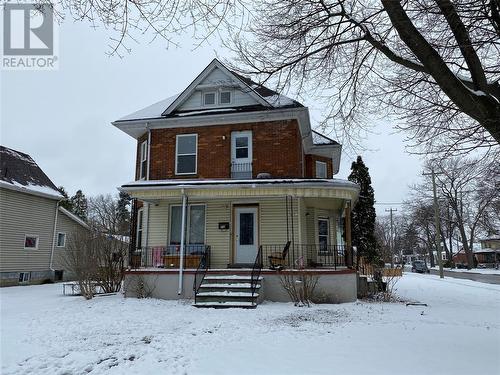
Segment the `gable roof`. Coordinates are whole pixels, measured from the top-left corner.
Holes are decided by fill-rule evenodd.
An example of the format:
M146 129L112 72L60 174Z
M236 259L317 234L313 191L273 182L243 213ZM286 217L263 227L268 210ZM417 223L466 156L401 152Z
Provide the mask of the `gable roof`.
M2 187L55 199L63 198L57 188L49 178L29 155L0 145L0 186Z
M338 145L340 144L336 141L316 131L312 130L312 136L313 144L316 145Z
M214 59L188 86L184 91L137 111L123 117L114 122L132 121L176 117L195 116L211 114L258 111L287 108L295 108L304 107L301 103L255 82L252 80L226 68L220 61ZM252 97L257 104L256 105L234 106L227 106L215 108L198 108L193 110L183 111L178 110L181 105L188 99L202 82L215 69L220 69L224 74L230 78L230 84Z
M60 206L58 208L60 212L61 212L67 216L67 217L84 227L88 229L90 228L88 224L79 217L73 213L64 208Z

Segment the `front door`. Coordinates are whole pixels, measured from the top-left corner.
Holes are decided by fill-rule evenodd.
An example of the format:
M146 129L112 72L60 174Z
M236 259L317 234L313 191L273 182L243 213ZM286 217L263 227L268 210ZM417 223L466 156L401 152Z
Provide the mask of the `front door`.
M235 244L235 263L242 264L254 264L257 253L258 242L257 207L235 207Z

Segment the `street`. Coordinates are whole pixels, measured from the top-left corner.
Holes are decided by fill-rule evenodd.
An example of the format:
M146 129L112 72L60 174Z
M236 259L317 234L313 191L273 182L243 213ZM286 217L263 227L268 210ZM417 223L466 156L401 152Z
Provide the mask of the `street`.
M492 284L500 284L500 275L490 274L482 274L478 273L466 272L450 271L444 270L444 277L450 277L475 281ZM439 275L439 271L432 269L429 271L434 275Z

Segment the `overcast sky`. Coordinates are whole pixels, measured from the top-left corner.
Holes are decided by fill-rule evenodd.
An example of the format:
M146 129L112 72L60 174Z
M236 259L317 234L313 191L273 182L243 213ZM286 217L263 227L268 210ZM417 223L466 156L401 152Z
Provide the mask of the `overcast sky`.
M189 37L183 38L183 47L166 50L161 40L150 43L148 38L139 44L128 42L133 51L122 58L108 56L109 35L103 29L92 29L86 24L65 21L59 29L59 69L55 71L1 71L1 116L0 141L2 145L30 154L57 186L64 186L71 196L79 188L86 194L115 193L118 186L134 179L135 140L111 125L111 121L183 90L214 57L227 57L228 53L215 44L194 49ZM406 198L409 184L415 183L421 172L421 162L417 156L406 154L402 134L394 134L391 122L387 121L376 128L377 133L366 138L364 146L372 151L363 151L362 155L370 171L377 201L381 203L397 203ZM357 151L343 152L340 173L335 177L346 178ZM300 101L311 109L313 129L322 109L306 97ZM382 215L387 205L377 205L377 212Z

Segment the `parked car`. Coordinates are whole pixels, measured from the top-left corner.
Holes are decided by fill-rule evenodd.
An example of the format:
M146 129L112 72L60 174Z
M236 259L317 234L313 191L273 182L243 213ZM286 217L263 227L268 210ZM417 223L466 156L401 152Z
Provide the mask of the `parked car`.
M412 262L412 267L411 271L413 272L422 273L430 273L430 271L425 262L426 261L419 260Z

